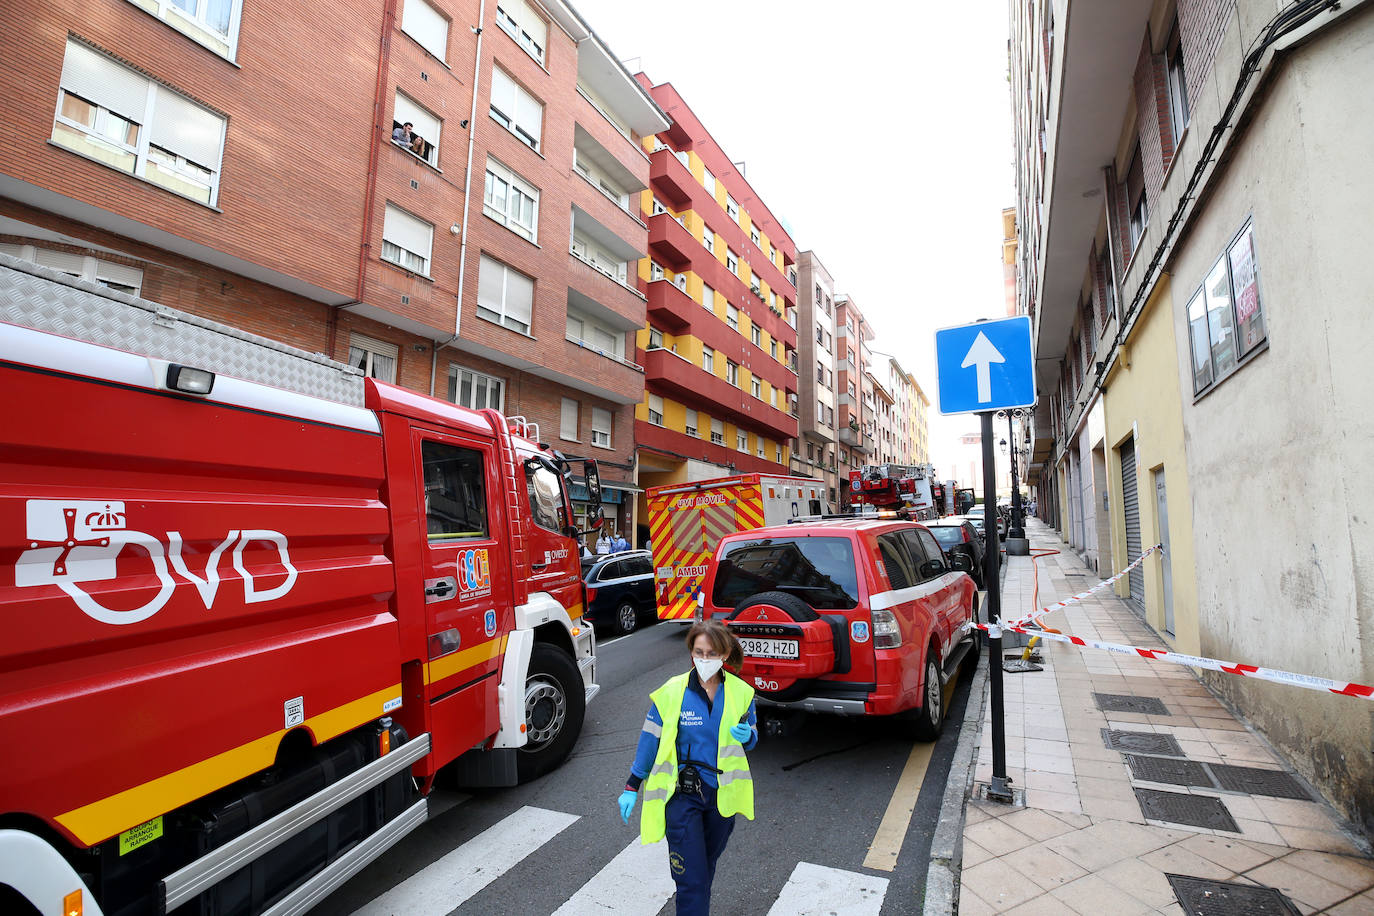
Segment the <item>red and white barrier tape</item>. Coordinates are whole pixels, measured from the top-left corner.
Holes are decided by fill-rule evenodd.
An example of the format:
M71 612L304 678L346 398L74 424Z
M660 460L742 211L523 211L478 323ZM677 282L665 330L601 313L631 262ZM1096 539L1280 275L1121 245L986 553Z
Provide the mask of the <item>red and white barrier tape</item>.
M1085 591L1010 621L1004 628L1011 628L1039 623L1040 618L1072 604L1080 602L1091 595L1113 584L1143 562L1149 556L1157 551L1163 553L1163 544L1156 544L1145 551L1132 563L1110 578L1102 581Z
M1374 687L1285 671L1178 653L1166 650L1139 647L1098 641L1014 625L982 624L969 624L996 637L1006 630L1083 647L1099 649L1113 653L1169 662L1342 695L1374 700Z

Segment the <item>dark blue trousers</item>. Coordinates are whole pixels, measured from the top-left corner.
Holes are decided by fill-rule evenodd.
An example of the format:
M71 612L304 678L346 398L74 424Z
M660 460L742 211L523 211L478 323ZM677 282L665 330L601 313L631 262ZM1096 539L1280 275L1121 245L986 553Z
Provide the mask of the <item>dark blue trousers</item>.
M703 787L704 798L676 793L668 800L666 807L666 833L670 854L670 871L676 886L676 916L708 916L712 884L718 859L725 848L734 826L734 817L722 817L717 809L716 790L710 787Z

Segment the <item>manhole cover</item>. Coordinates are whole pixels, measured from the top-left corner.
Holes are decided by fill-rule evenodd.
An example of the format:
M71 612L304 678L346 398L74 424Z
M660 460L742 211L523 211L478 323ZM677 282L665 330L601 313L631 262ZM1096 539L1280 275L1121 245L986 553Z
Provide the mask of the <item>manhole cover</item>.
M1183 757L1184 753L1173 735L1164 734L1102 729L1105 746L1109 749L1125 752Z
M1043 667L1030 660L1021 660L1019 657L1014 659L1005 660L1002 667L1004 672L1009 673L1027 673L1043 671Z
M1214 784L1201 763L1190 760L1125 754L1125 759L1136 779L1146 781L1187 786L1214 788Z
M1099 693L1093 694L1098 707L1103 711L1126 712L1166 716L1170 714L1159 698Z
M1134 790L1143 813L1147 818L1185 825L1222 830L1239 833L1239 827L1220 800L1213 797L1185 794L1136 787Z
M1210 764L1211 769L1221 787L1229 790L1257 795L1305 800L1311 800L1310 796L1296 780L1286 772L1275 770L1223 764Z
M1224 882L1166 873L1180 907L1188 916L1298 916L1299 910L1281 893L1273 888Z

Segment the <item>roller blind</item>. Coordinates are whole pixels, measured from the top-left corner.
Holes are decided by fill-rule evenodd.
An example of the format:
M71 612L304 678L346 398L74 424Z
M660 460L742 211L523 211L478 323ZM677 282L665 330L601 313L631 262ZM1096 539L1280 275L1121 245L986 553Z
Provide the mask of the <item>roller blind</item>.
M483 255L480 261L478 303L480 307L513 319L527 326L531 324L532 312L533 280L515 271L498 261Z
M433 226L388 203L385 214L383 238L406 250L423 257L426 261L430 260Z
M560 437L569 440L576 440L578 431L578 401L563 397L561 404Z
M165 88L159 87L155 103L150 138L151 144L164 148L213 171L219 170L224 120L218 116Z
M149 80L81 43L68 40L61 81L62 88L137 123L143 123L149 84Z
M512 120L512 127L518 126L533 138L537 146L541 139L543 106L521 88L503 71L493 67L492 76L491 104Z
M405 0L402 16L402 30L412 37L423 47L440 60L446 60L446 51L449 23L447 19L422 0Z
M403 94L398 92L395 97L394 120L402 124L409 122L413 124L414 132L432 144L438 144L439 140L440 120Z
M524 32L542 49L547 47L547 23L523 0L501 0L500 6L518 25L520 30ZM542 61L542 50L539 57Z

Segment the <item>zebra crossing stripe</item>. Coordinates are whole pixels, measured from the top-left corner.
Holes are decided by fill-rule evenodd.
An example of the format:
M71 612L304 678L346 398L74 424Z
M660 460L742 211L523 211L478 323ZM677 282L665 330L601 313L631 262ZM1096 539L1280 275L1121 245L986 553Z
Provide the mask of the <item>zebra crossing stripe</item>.
M767 916L879 916L889 881L885 878L800 862L794 869L786 884Z
M355 912L355 916L441 916L452 911L580 818L575 815L525 806L386 892Z
M666 840L646 846L636 838L556 911L552 916L604 916L612 913L618 916L656 916L676 891L668 866L668 852Z

